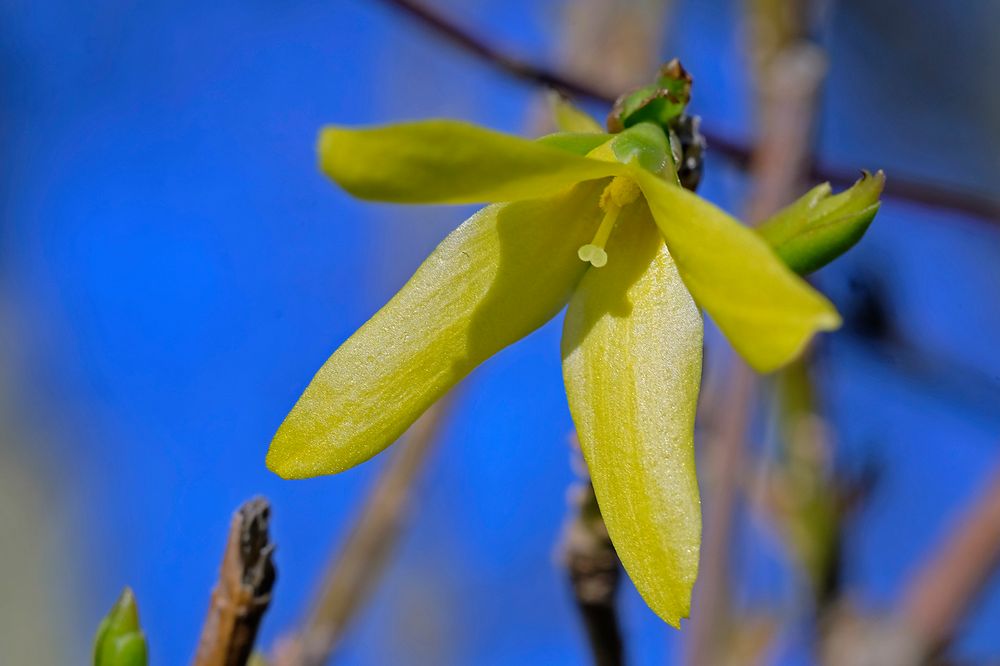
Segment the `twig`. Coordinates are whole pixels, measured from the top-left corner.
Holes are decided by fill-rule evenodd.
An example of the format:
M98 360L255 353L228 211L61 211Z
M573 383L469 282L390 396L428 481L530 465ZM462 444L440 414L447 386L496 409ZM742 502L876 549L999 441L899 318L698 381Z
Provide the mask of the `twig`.
M271 559L276 546L270 541L268 530L270 507L266 499L258 497L243 504L232 518L218 582L213 590L209 609L194 661L194 666L244 666L250 656L261 620L268 607L277 573Z
M994 473L985 492L960 520L942 541L939 549L919 572L908 587L902 610L905 622L923 641L928 650L935 651L950 642L958 625L982 590L985 582L1000 566L1000 467Z
M453 44L511 76L528 83L551 87L569 95L610 104L614 99L614 95L584 82L574 80L551 70L511 56L471 33L449 18L415 0L381 0L410 16ZM970 216L991 224L1000 224L1000 201L977 193L963 191L893 174L887 181L885 195L900 200ZM753 155L757 153L757 148L735 141L703 127L702 132L706 137L712 152L728 159L740 167L749 167ZM839 186L848 186L858 178L858 170L823 164L813 156L807 158L809 178L816 181L829 181Z
M453 398L450 394L428 410L409 430L403 441L397 443L339 553L330 560L316 598L299 634L280 647L275 662L281 666L321 666L327 663L352 619L367 600L384 570L400 534L407 503L413 486L444 423Z
M599 509L592 484L587 478L570 489L570 517L564 529L562 548L562 558L570 579L576 605L584 624L595 666L621 666L624 662L624 646L618 620L616 597L621 577L621 566ZM586 466L575 451L574 458L578 460L581 475L587 477Z
M848 664L860 666L879 666L883 664L906 666L929 663L945 663L939 655L954 639L958 626L982 592L984 583L1000 567L1000 466L994 472L985 491L941 541L941 545L907 585L901 602L894 614L866 615L848 602L842 603L836 614L830 617L824 632L822 663L837 666Z

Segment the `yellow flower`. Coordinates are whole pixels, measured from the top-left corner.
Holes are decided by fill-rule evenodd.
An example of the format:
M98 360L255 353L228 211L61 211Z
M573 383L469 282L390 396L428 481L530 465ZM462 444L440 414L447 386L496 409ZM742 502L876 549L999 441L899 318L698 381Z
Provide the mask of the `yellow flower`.
M642 121L614 135L597 132L565 133L530 141L454 121L435 120L369 129L325 128L318 143L322 169L349 193L365 199L405 203L496 202L476 213L443 241L399 292L327 360L278 430L267 457L268 468L289 479L341 472L370 458L392 443L432 404L484 360L548 322L568 304L562 346L565 389L603 516L624 567L651 608L675 627L687 614L699 560L700 506L694 465L693 428L701 373L703 308L748 362L759 371L772 371L796 356L816 331L835 329L841 321L832 305L784 264L766 240L708 202L678 186L670 142L660 125ZM828 189L799 206L799 216L776 227L776 237L787 245L829 193Z

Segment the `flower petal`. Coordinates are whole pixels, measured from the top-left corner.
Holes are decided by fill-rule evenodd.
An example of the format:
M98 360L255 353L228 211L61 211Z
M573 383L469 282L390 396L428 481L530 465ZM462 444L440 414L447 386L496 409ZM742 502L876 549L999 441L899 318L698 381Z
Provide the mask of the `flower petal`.
M626 570L650 608L674 627L689 613L691 590L697 575L700 537L700 508L693 447L694 418L701 375L702 319L644 205L640 202L625 210L608 248L609 261L604 268L588 270L569 304L563 336L563 370L569 404L605 523Z
M784 265L764 240L714 205L679 187L670 185L645 171L634 169L633 174L642 189L652 213L685 282L698 304L707 311L738 352L759 372L773 371L796 356L816 331L839 328L840 318L832 304Z
M441 243L398 294L354 334L325 363L278 430L267 455L267 467L288 479L341 472L375 455L397 439L420 414L485 359L544 324L563 308L587 266L577 258L577 248L590 240L601 218L597 201L606 181L581 184L555 197L487 207L468 220Z
M548 94L555 122L559 130L563 132L586 133L601 133L605 131L603 127L597 120L575 105L568 99L558 92L553 91Z
M558 132L540 137L535 141L538 143L583 156L587 155L612 139L612 136L607 134L586 133Z
M346 190L358 198L403 203L471 203L489 201L508 201L546 196L581 181L613 175L622 172L621 165L585 158L557 148L461 122L442 120L430 120L375 128L354 129L332 126L324 128L320 134L318 150L323 171Z

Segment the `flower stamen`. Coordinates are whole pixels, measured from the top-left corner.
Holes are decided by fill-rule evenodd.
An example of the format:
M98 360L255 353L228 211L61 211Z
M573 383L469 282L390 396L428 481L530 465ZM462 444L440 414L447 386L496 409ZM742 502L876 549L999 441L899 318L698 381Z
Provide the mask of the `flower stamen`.
M622 208L632 203L638 198L640 191L635 182L630 179L620 176L616 176L602 193L599 204L605 214L591 243L581 246L578 251L578 256L582 261L591 263L596 269L605 266L608 260L605 246L616 223Z

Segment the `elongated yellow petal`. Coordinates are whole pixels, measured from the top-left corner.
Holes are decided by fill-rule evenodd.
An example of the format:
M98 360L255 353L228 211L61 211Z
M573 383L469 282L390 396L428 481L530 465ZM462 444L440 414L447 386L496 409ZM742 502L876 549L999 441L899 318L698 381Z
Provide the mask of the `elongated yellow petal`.
M403 203L468 203L517 200L547 196L576 183L622 172L622 165L590 159L547 145L456 121L430 120L366 129L353 129L331 126L322 130L319 140L320 163L324 172L351 194L364 199Z
M468 220L441 243L398 294L338 349L321 368L277 432L267 456L267 467L284 477L298 478L340 472L368 459L392 443L427 408L482 361L544 324L564 306L587 266L577 258L577 248L591 238L601 217L597 199L606 182L583 183L555 197L487 207Z
M549 95L549 99L556 125L561 132L595 133L601 133L605 131L602 125L595 119L559 93L553 91Z
M675 626L689 613L691 591L698 569L700 534L700 508L693 447L693 428L701 374L702 319L642 201L625 210L609 245L607 266L587 271L571 301L566 316L563 343L563 368L568 400L604 520L623 565L645 601L662 619Z
M632 172L640 185L655 219L685 282L698 304L709 313L737 351L758 371L768 372L776 369L796 356L816 331L839 328L840 318L832 304L784 265L760 237L715 206L682 188L670 185L648 173L637 169Z
M612 139L611 135L594 133L580 133L558 132L558 133L542 136L535 140L539 143L582 156L587 155Z

